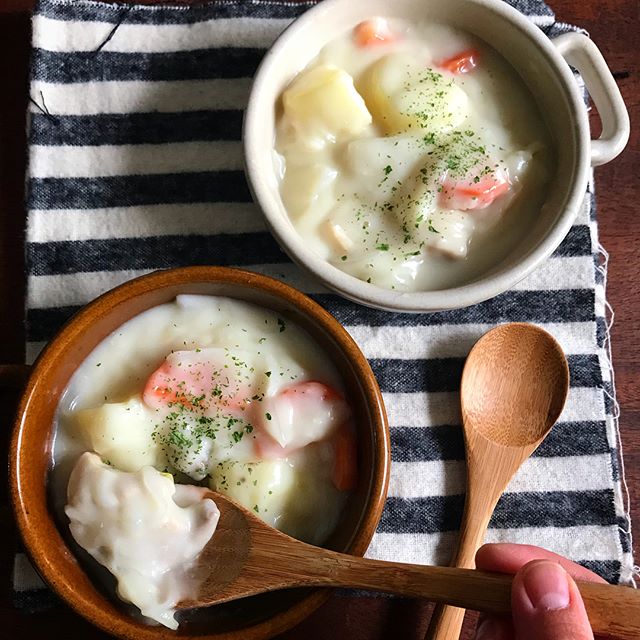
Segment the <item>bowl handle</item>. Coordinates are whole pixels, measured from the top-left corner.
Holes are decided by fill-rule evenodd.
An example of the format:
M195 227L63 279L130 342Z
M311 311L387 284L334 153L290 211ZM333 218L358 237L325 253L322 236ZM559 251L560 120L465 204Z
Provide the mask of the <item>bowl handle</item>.
M0 389L12 389L21 391L24 389L31 370L31 366L22 364L0 364Z
M578 33L567 33L552 39L553 43L569 65L577 69L583 78L587 89L599 112L602 124L602 133L599 139L591 141L591 166L598 166L611 161L621 153L627 143L630 131L629 116L621 94L609 68L600 51L589 37Z

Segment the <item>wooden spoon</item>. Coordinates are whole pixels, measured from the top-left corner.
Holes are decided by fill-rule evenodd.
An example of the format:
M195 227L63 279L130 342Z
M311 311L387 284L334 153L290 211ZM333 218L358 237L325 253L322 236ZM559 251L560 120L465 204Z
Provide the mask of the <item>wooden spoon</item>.
M179 609L208 606L278 589L316 586L338 586L387 592L422 598L486 612L504 614L510 612L510 593L512 576L487 573L469 569L423 566L372 560L343 554L309 545L294 539L270 527L250 512L222 495L212 493L210 497L215 501L221 513L218 528L199 557L197 570L205 576L196 599L178 603ZM630 588L599 583L578 582L594 632L613 634L624 640L637 640L640 636L640 592Z
M536 326L522 323L512 323L499 326L485 334L471 350L464 367L461 386L461 400L467 467L466 498L457 551L452 560L452 566L471 568L475 567L475 554L482 542L490 519L498 501L514 474L544 439L558 418L563 408L569 387L569 370L563 351L551 335ZM427 640L458 640L465 612L460 608L436 606L426 636Z

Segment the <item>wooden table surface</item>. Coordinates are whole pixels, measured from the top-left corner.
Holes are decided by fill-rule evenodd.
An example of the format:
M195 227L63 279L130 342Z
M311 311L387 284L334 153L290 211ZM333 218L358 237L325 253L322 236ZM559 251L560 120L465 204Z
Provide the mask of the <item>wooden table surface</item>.
M640 167L639 133L634 127L640 115L640 90L638 57L640 5L637 0L554 0L553 7L559 20L583 26L602 50L619 84L631 116L632 132L630 143L620 158L596 171L598 210L601 242L610 254L608 286L608 298L615 312L612 340L618 397L621 409L620 422L632 516L637 521L640 516L640 308L637 285L640 281L640 183L637 177ZM20 363L23 359L24 260L23 253L25 214L23 198L26 155L25 120L30 35L29 12L32 0L0 0L0 234L0 363ZM336 640L420 639L428 621L429 605L420 602L382 598L347 598L334 596L320 610L294 630L282 636L282 640L315 640L331 636ZM2 483L0 492L0 581L0 638L20 639L54 637L94 639L107 637L63 606L52 612L27 616L16 613L11 604L12 541L16 534L8 503L6 485ZM4 459L15 400L14 392L0 390L0 419L5 430L0 454ZM462 638L472 638L475 617L469 614ZM598 132L597 115L592 113L592 127ZM640 544L637 537L633 552L639 557Z

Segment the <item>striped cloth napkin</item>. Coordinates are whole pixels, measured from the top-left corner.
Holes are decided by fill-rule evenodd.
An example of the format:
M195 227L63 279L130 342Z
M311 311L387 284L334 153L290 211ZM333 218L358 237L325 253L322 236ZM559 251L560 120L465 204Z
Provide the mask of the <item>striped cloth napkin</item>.
M548 439L515 477L491 521L488 540L538 544L575 559L613 582L631 582L633 571L629 527L621 483L612 378L607 354L604 289L606 272L601 265L592 192L587 192L581 212L564 243L542 267L511 291L472 308L431 314L396 314L363 308L331 293L289 261L266 230L260 211L252 204L242 170L241 121L253 74L268 45L309 3L266 1L222 1L190 7L112 5L84 0L41 0L34 13L29 145L27 258L28 270L27 335L29 360L73 312L102 292L133 277L159 268L198 264L236 265L279 278L310 294L344 324L369 359L383 391L391 427L393 466L387 506L368 553L370 557L420 563L448 563L464 501L464 457L457 390L464 359L473 343L497 322L524 321L541 324L559 340L569 357L572 388L565 411ZM23 555L17 554L15 576L16 602L31 609L45 594ZM543 1L525 0L513 3L550 36L566 31Z

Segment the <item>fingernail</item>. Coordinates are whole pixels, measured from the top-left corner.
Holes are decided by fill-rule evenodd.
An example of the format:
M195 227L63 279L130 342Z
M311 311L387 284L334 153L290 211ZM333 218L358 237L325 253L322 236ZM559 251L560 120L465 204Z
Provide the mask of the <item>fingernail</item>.
M533 563L524 569L523 576L524 588L534 609L548 611L566 609L570 603L570 592L567 572L558 564L550 561L544 561Z

